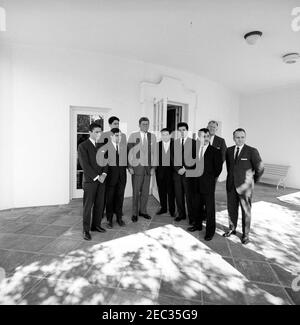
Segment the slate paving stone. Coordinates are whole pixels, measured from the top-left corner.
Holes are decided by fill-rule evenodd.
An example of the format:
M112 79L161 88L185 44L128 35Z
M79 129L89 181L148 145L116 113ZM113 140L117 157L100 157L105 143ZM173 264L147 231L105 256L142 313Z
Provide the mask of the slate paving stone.
M286 292L282 287L278 286L264 284L258 283L252 283L250 284L252 285L247 288L247 295L246 293L248 303L252 305L290 305L291 303L289 298ZM256 288L260 289L258 293ZM255 294L252 292L256 292Z
M240 260L234 259L237 269L249 279L250 281L266 283L267 284L279 284L277 279L276 279L272 270L269 264L262 262L258 262L247 260Z
M40 250L40 253L49 254L59 255L62 254L66 254L72 250L75 249L78 244L78 240L75 240L67 238L58 238L54 240L52 239L51 243ZM47 238L49 237L45 237L43 238Z
M48 226L47 225L39 235L41 236L58 237L65 233L66 231L70 229L70 227L68 226L61 226L52 224Z
M63 281L54 280L48 279L42 279L39 283L32 288L17 304L24 305L62 305L66 299L70 295L71 287L69 282Z
M2 267L5 271L7 276L14 273L16 270L18 266L24 265L27 260L31 259L34 254L16 251L0 249L0 267Z
M292 301L295 305L300 305L300 296L299 283L298 281L298 286L295 290L291 288L285 288L286 291L288 295ZM297 290L299 291L296 291Z
M37 252L39 251L46 246L50 244L53 240L53 238L47 237L42 237L29 235L17 234L18 238L14 240L11 244L10 248L16 250L18 250L30 252Z
M42 278L27 276L22 277L14 275L3 280L0 284L0 305L15 305L19 303L25 295L31 291L36 285L42 281Z

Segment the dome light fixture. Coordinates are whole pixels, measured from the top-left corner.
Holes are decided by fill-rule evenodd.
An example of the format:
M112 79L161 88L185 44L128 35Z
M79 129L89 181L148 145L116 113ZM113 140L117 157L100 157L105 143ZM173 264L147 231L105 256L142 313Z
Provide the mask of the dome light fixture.
M257 41L261 37L263 33L260 31L252 31L250 32L245 34L244 37L244 38L249 45L254 45Z
M282 56L282 58L284 63L289 64L293 64L297 62L300 58L300 57L299 53L289 53Z

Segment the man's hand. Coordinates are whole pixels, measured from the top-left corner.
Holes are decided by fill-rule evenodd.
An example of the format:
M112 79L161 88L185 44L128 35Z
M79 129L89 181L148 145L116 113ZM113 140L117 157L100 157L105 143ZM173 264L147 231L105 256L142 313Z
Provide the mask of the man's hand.
M129 173L132 175L134 175L134 172L133 168L129 167L131 168L128 168Z
M98 179L100 183L104 183L105 180L107 175L105 173L101 173L103 174L98 178L100 179Z
M186 171L184 167L182 167L182 168L178 170L178 174L180 175L184 175L184 174Z

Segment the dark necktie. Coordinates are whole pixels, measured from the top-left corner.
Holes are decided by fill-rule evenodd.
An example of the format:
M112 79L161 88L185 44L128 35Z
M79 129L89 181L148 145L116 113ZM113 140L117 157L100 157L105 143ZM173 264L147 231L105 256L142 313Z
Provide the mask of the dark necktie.
M116 166L119 166L119 147L117 143L116 146Z
M238 160L239 152L240 148L238 146L236 152L234 159L235 164L236 164Z
M184 139L182 139L182 166L184 166Z

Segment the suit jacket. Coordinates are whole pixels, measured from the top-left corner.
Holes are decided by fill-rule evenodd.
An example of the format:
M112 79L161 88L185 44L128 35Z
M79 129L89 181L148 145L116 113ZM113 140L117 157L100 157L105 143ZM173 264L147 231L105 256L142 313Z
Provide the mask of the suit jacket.
M143 175L145 174L150 175L150 170L155 166L156 144L156 138L154 134L147 132L147 144L143 145L140 133L139 131L133 133L129 136L128 143L128 167L133 168L135 175Z
M96 158L97 152L99 149L95 147L89 139L87 139L78 146L78 155L79 161L84 173L84 182L94 182L94 178L100 175L104 172L107 173L108 169L107 166L102 166L98 165Z
M174 171L177 175L179 169L183 168L184 166L186 170L195 168L196 150L196 140L193 139L188 137L185 142L184 145L184 159L182 159L182 139L180 138L175 140L174 143L174 153L172 161Z
M257 149L249 146L245 144L239 155L236 164L234 161L234 154L235 146L229 147L226 152L226 159L227 173L226 187L229 192L234 186L239 193L246 191L252 191L254 184L259 180L262 175L264 171L263 164L261 158Z
M167 152L165 152L162 141L157 142L157 147L156 156L157 160L156 175L157 178L163 178L164 175L171 175L173 171L173 160L172 158L174 154L174 140L172 139L171 138L169 148Z
M220 150L221 150L222 157L222 161L224 162L226 158L226 152L227 148L226 144L225 139L222 138L216 135L215 134L214 139L212 145L214 147Z
M196 192L205 194L210 193L214 193L215 189L215 180L220 174L222 170L222 164L223 166L221 151L210 145L209 144L203 157L204 161L204 167L202 176L195 177L195 190ZM197 155L196 166L198 167L200 163L199 156L200 147L200 143L201 142L197 141Z
M122 163L121 165L120 161L120 157L125 155L127 158L127 146L123 143L119 142L119 153L117 156L117 152L112 142L110 141L107 145L107 150L104 156L107 159L108 171L106 182L107 186L114 186L118 184L126 186L127 174L126 167L127 169L127 164Z

